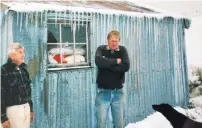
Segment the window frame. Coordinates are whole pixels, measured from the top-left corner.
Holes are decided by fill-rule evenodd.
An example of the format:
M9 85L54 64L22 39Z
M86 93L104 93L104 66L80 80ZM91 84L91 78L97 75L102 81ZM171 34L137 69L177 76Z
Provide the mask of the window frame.
M85 59L86 61L82 63L81 63L73 64L61 64L63 63L57 64L50 64L48 61L48 50L47 53L47 67L48 71L52 71L74 69L89 68L91 67L90 58L90 40L90 21L82 21L78 24L78 21L77 23L70 20L60 21L59 19L56 23L55 20L48 20L46 25L51 24L55 25L59 24L59 41L57 42L52 42L50 43L46 42L47 44L47 49L49 45L60 45L60 47L61 49L63 45L67 43L62 43L62 26L63 24L66 25L68 24L72 26L71 27L73 34L73 42L68 42L67 44L73 45L73 54L71 55L75 55L75 51L76 45L80 44L84 44L86 46L85 50L86 52ZM78 25L82 26L85 26L86 38L86 43L76 43L76 35L75 37L77 27ZM74 63L75 63L75 56L74 58ZM48 26L47 28L47 33L48 31ZM60 52L60 56L62 55Z

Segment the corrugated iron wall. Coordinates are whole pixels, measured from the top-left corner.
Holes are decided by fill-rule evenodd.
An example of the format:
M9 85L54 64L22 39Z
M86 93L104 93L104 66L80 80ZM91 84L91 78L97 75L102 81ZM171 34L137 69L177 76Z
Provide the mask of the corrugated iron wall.
M134 17L109 15L105 15L97 13L90 13L90 31L91 58L92 68L76 69L57 71L47 71L46 41L47 36L46 17L44 19L40 19L41 23L37 21L37 23L32 20L26 20L26 15L18 13L13 13L13 40L21 43L25 46L26 58L32 78L33 78L32 87L33 100L34 104L34 111L36 115L35 122L32 126L32 128L95 128L96 124L94 104L96 93L96 67L94 61L94 56L96 48L102 44L106 44L107 33L113 29L119 30L121 34L121 44L127 48L129 53L131 66L130 71L126 73L126 82L124 85L124 90L126 99L124 120L126 125L129 123L138 121L144 118L153 112L151 105L157 103L169 103L173 105L185 105L188 100L186 61L184 35L184 20L167 17L161 19L144 17ZM108 128L112 128L112 118L109 116ZM20 20L20 17L25 20ZM7 45L5 42L3 45Z
M0 38L1 36L0 43L0 51L1 55L0 64L1 65L6 61L7 57L7 48L9 43L13 42L12 37L13 39L12 33L9 32L12 31L12 17L11 15L6 13L6 11L7 7L0 3L1 9L0 7L1 11L0 24L1 33Z

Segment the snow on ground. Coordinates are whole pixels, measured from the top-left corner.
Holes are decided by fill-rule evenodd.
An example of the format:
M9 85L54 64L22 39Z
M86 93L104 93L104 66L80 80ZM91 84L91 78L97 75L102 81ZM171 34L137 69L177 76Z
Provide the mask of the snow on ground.
M132 123L128 124L125 128L172 128L171 124L169 122L161 113L157 112L154 113L143 120L136 123ZM175 107L176 110L182 113L185 113L184 109L183 109L180 107Z
M128 124L125 128L173 128L169 122L161 113L157 112L154 113L150 115L146 118L143 120L136 123L132 123ZM196 108L192 109L184 109L180 107L175 107L176 110L181 113L187 116L192 119L197 121L202 122L202 96L196 98L194 98L189 101L192 102Z

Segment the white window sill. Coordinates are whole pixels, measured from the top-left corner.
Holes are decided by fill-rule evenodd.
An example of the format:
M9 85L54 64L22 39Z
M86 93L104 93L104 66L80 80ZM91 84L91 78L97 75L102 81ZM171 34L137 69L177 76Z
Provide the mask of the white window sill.
M52 68L48 68L48 71L57 71L64 70L77 69L90 68L92 67L90 66L76 66L74 67L62 67Z

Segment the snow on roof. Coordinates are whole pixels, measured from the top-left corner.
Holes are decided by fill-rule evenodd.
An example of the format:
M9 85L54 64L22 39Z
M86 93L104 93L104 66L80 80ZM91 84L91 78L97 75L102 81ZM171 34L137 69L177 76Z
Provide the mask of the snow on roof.
M11 0L6 0L8 1L4 4L14 5L19 4L33 4L38 3L40 5L46 5L47 7L48 3L50 6L53 5L67 6L76 7L92 8L97 9L103 9L118 10L122 11L139 12L143 12L148 13L150 12L155 13L155 11L151 9L146 8L141 6L138 6L133 3L121 1L115 1L117 2L109 1L72 1L68 0L64 1L60 0L51 0L50 2L46 0L40 1L31 2L27 1L22 2L22 1L15 0L9 1Z
M156 12L153 11L152 13L148 11L149 9L146 12L146 8L144 8L145 11L141 10L143 11L135 12L135 10L133 9L126 9L118 10L115 8L109 8L102 6L94 6L96 5L92 6L84 4L85 5L79 4L81 5L64 5L53 2L46 3L34 2L4 2L2 3L6 5L10 8L8 9L11 10L19 12L39 12L52 10L58 12L62 11L81 12L99 13L102 14L108 14L113 15L111 14L119 15L123 15L141 17L154 17L161 18L165 17L184 18L188 19L187 18L179 15L167 14L169 13L160 14ZM133 6L130 3L128 6L130 5ZM141 7L138 8L141 9Z

